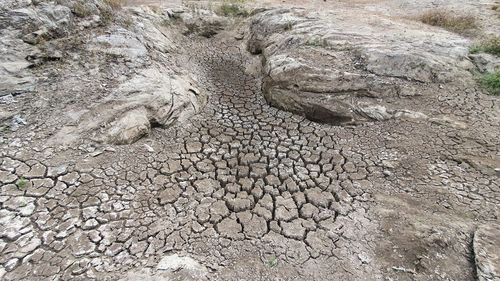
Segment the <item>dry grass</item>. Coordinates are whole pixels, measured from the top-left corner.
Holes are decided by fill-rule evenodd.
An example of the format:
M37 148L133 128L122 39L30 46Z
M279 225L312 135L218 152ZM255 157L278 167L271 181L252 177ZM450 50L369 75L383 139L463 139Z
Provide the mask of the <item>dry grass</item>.
M125 0L105 0L103 1L113 9L118 10L116 9L121 9L124 4L125 4Z
M470 15L462 15L451 12L446 10L440 9L436 9L434 10L430 10L423 13L418 17L420 21L424 23L429 25L441 27L447 30L461 34L466 35L470 35L479 28L476 20L474 16Z
M495 36L488 38L482 40L477 43L473 44L470 48L470 52L473 53L481 53L479 52L489 53L495 55L500 56L500 35L496 36Z
M75 2L73 6L72 12L77 16L82 18L86 17L90 15L90 11L88 10L87 9L84 5L79 2Z
M221 16L232 17L239 17L237 16L245 17L249 15L249 12L245 9L244 4L247 0L224 0L222 4L220 5L216 11L217 14Z
M493 3L492 10L496 12L496 14L500 19L500 2L498 2L494 4Z

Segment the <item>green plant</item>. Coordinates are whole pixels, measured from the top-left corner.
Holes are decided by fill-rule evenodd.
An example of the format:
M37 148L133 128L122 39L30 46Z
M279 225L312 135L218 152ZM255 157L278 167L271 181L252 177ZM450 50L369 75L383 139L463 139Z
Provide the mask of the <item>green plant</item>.
M21 189L25 187L27 185L28 181L28 179L27 181L24 177L20 177L15 183L17 187Z
M73 6L72 12L77 16L82 18L86 17L90 15L90 11L82 4L79 2L75 2L75 3Z
M436 9L434 10L429 10L421 14L418 18L421 22L429 25L441 27L447 30L461 34L467 35L472 34L473 31L479 28L475 18L471 15L462 15L450 12L446 10L440 9Z
M496 96L500 95L500 70L497 70L496 72L484 74L481 78L480 81L482 86L491 94Z
M305 46L314 47L321 47L325 48L329 47L329 45L328 40L316 37L315 38L311 38L307 40L304 44Z
M229 17L245 17L249 15L249 13L242 4L246 1L244 0L225 0L219 7L217 11L215 12L219 15Z
M469 47L470 54L471 53L478 53L482 52L489 53L495 55L500 56L500 36L493 36L495 37L488 38L476 43Z
M273 268L277 266L278 262L278 261L277 257L274 257L274 256L270 258L267 262L267 266L271 268Z

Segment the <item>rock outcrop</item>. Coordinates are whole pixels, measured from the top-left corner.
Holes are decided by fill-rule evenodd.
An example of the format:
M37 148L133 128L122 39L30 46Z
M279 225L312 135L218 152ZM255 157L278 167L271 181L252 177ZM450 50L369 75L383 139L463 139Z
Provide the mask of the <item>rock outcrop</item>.
M500 280L500 255L499 251L500 247L500 226L493 224L479 226L474 235L473 245L474 251L475 261L477 269L477 276L479 281L489 281Z
M314 121L337 124L359 123L368 120L384 120L400 117L422 116L422 114L409 111L410 106L404 98L431 93L438 90L440 84L461 80L469 81L471 76L466 70L474 67L467 57L464 39L449 33L426 32L416 23L402 23L372 15L367 18L366 22L351 22L348 18L335 14L311 16L305 16L302 9L275 9L257 13L251 20L247 49L254 54L263 54L263 90L266 100L273 106L304 115L309 119Z
M90 132L94 141L117 144L131 144L150 132L152 127L167 127L178 121L184 121L200 110L206 100L196 86L196 82L188 77L169 75L168 69L156 68L151 68L143 70L135 76L118 86L112 94L90 111L83 115L77 127L62 131L65 135L69 134L75 137L79 137L81 133Z
M15 96L25 94L38 94L37 85L42 81L51 83L63 92L82 87L87 91L84 103L76 99L68 103L76 105L59 113L59 130L50 141L54 143L68 144L88 140L117 144L130 144L147 135L153 126L167 127L178 121L184 121L202 108L207 98L188 69L181 68L169 53L179 53L181 46L175 43L174 36L181 36L181 30L167 22L176 16L169 11L153 11L147 7L130 8L126 12L98 0L89 1L68 0L55 2L43 1L7 2L0 5L0 97L6 102L11 102ZM49 72L60 71L60 76L52 74L48 77L43 64L58 61L57 65L49 68ZM2 116L13 116L18 112L0 112Z

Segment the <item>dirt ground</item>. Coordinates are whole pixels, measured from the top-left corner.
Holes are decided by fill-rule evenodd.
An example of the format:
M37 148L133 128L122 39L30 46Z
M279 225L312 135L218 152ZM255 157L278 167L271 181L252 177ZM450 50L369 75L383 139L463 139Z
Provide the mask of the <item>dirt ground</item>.
M194 73L209 96L207 107L187 121L168 128L153 128L150 135L131 145L102 145L85 142L73 148L48 142L61 127L62 116L87 105L75 99L75 104L69 101L71 90L64 81L72 69L58 62L36 71L48 79L39 88L40 96L19 96L16 103L4 105L8 110L22 112L28 123L15 131L4 133L5 141L0 144L1 224L10 226L0 231L0 276L7 280L390 280L478 280L473 247L474 232L481 226L500 224L500 131L500 109L498 99L475 90L452 88L434 99L422 97L423 104L444 115L460 118L466 126L450 126L425 122L392 120L345 127L311 122L303 117L271 107L263 100L259 71L248 71L260 59L249 54L236 36L242 29L236 24L211 39L176 38L186 51L176 54L178 64ZM256 1L248 5L303 7L311 13L341 13L348 18L372 14L408 22L421 11L438 6L473 13L479 17L483 33L500 33L500 22L491 9L492 1L422 1L400 0L284 1ZM182 1L129 0L130 7L144 4L177 7ZM97 100L99 91L95 83L81 78L79 93L88 92ZM176 267L163 259L175 255L193 258ZM50 78L62 83L58 89ZM114 76L109 69L100 70ZM45 113L36 108L51 109ZM20 179L27 182L19 188Z

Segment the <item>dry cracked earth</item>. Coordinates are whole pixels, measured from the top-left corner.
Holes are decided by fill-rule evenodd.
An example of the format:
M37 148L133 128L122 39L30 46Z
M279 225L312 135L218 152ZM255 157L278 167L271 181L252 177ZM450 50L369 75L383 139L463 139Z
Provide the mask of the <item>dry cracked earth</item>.
M422 102L439 108L445 114L467 117L468 128L418 121L392 120L352 126L336 126L309 121L304 117L269 106L261 93L261 76L248 69L256 59L245 50L230 30L221 36L208 39L193 35L185 38L184 64L195 73L200 85L208 94L208 103L198 114L186 121L167 128L154 127L148 137L127 146L88 144L73 147L51 145L42 114L34 113L15 131L5 133L0 156L0 278L7 280L367 280L477 280L478 265L473 246L477 228L494 237L499 220L500 192L496 159L499 153L497 125L486 112L498 108L498 100L477 91L464 92L454 89L441 93L437 100L423 98ZM20 95L18 103L6 106L28 106L36 97ZM51 91L47 82L39 91Z

